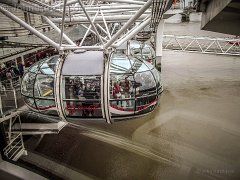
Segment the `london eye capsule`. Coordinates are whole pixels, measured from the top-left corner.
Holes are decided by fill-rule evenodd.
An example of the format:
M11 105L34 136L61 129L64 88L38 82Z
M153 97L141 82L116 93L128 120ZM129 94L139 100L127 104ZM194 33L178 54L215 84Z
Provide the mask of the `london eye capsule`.
M158 98L162 91L162 87L160 74L153 65L139 56L127 55L118 52L114 52L110 55L110 59L106 60L103 51L83 51L79 53L72 52L65 56L60 72L60 76L56 76L57 65L60 59L58 55L44 59L32 65L25 73L21 83L22 94L26 103L31 110L41 113L54 116L61 116L61 118L68 121L83 120L105 120L110 123L114 121L127 119L146 114L152 111L158 102ZM56 88L58 81L60 86L59 91ZM55 100L60 98L60 101Z

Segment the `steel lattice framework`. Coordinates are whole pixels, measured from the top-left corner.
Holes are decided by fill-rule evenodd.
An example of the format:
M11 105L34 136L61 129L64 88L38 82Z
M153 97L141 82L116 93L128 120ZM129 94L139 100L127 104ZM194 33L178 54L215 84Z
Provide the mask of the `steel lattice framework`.
M41 15L44 21L52 27L59 35L59 42L54 41L38 31L33 27L23 21L10 12L2 4L0 7L0 12L16 22L44 41L60 51L79 49L93 50L98 49L106 50L119 47L125 42L134 36L146 26L150 24L153 33L156 29L163 15L163 14L172 2L172 0L135 0L131 1L123 0L65 0L57 1L53 3L44 3L43 1L31 0L4 0L0 3L10 6L35 14ZM70 23L74 25L78 24L85 28L86 32L81 42L77 44L64 33L64 26ZM94 33L98 40L96 44L89 46L84 45L86 38L89 33ZM67 41L67 44L63 44L63 39ZM60 27L56 25L61 24Z
M201 37L187 36L186 36L164 35L163 42L163 49L167 49L190 52L195 52L212 54L231 55L240 56L240 39L220 38Z
M163 14L172 3L173 0L134 0L132 1L126 0L63 0L48 4L35 0L3 0L1 3L35 14L41 15L43 20L53 28L59 35L58 43L52 39L51 39L7 10L4 5L0 5L0 12L25 28L45 42L59 51L60 57L56 65L54 79L54 88L56 109L58 109L58 114L61 120L66 121L62 108L63 109L61 91L61 70L62 70L65 58L65 52L71 50L83 49L86 50L102 50L106 56L105 70L103 75L105 80L103 86L104 92L103 96L108 98L108 85L110 54L114 49L118 48L133 37L145 27L151 23L151 29L154 37L155 30L158 29L155 37L162 36L162 23L158 24L162 18ZM80 25L86 29L86 33L78 44L68 37L64 32L65 25L69 24L74 25ZM103 102L106 116L106 122L111 123L109 108L109 101L105 97ZM86 45L87 37L90 33L95 34L96 41L95 44ZM156 42L156 48L161 51L161 40ZM157 52L156 53L156 57L161 56L161 52Z

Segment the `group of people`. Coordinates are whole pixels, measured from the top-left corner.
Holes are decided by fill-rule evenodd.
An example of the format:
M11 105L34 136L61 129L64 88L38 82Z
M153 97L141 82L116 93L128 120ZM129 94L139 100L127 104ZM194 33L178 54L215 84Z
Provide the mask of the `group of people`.
M131 98L131 94L133 90L132 82L129 79L128 81L128 77L125 77L124 81L120 81L120 83L116 82L113 83L113 87L112 94L114 99L122 99ZM126 107L127 106L131 106L131 104L130 100L127 100L126 103ZM124 104L125 102L122 102L121 100L121 106L125 106ZM119 105L119 101L117 101L117 105Z
M72 92L70 93L71 99L78 99L83 100L83 98L86 99L99 99L99 97L100 87L98 82L90 82L90 80L88 81L89 80L82 81L78 79L74 79L76 80L70 80L70 84L69 82L70 88L68 89Z
M23 76L24 70L23 64L20 61L17 65L17 66L12 65L7 67L8 66L4 65L0 66L1 79L9 79L16 76Z
M78 109L81 110L82 114L81 116L85 117L88 116L93 116L97 113L95 112L97 107L101 105L97 101L95 102L91 101L94 100L99 100L100 98L100 80L98 83L98 80L82 79L75 78L70 80L68 85L68 81L65 87L69 87L70 88L66 88L66 96L67 94L66 98L78 100L81 100L78 102L79 101L74 101L73 100L72 105L78 105Z
M6 80L10 80L15 77L19 76L22 77L24 73L24 67L22 63L20 61L17 65L17 66L12 65L9 67L4 66L6 65L2 65L0 68L0 80L2 81Z
M116 100L117 106L125 107L131 107L131 105L133 105L132 100L130 100L130 98L137 97L139 97L137 103L140 106L148 103L146 98L139 98L142 96L147 96L151 94L155 94L156 92L156 84L150 71L146 71L148 72L139 73L135 74L134 79L134 81L129 80L129 77L125 77L125 79L119 82L115 81L114 83L113 81L112 92L112 97Z

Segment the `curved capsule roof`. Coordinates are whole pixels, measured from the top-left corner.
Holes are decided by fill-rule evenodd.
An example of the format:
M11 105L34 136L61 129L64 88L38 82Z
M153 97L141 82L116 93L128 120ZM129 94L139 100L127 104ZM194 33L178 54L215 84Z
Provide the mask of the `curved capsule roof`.
M153 110L158 100L161 90L161 79L159 73L150 62L144 61L141 57L133 56L127 56L123 54L113 53L109 63L105 64L103 52L99 51L87 51L80 53L70 53L65 58L60 77L60 92L55 94L55 83L57 82L55 78L55 71L59 56L54 56L40 61L31 66L25 74L22 81L22 93L26 103L32 110L51 115L58 115L61 110L64 119L68 120L91 119L105 119L109 120L120 119L126 119L126 117L133 117L138 115L145 114ZM60 97L61 101L57 110L55 99L56 95Z
M85 75L99 75L103 74L104 69L103 64L104 57L102 51L84 51L86 52L76 53L72 53L68 54L64 62L62 73L64 75L80 75L78 74Z
M131 40L130 42L129 40L130 46L130 53L132 56L141 58L146 61L147 61L152 64L155 65L156 63L156 59L155 52L152 46L146 43L141 42L139 41Z

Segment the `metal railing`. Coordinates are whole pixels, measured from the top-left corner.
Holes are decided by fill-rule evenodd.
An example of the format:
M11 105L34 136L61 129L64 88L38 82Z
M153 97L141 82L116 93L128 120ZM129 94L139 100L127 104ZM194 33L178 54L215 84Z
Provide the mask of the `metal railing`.
M0 89L0 118L3 117L7 116L10 113L16 110L24 105L24 102L21 96L21 92L20 89L18 89L6 90L3 86L3 89Z
M0 59L3 59L7 57L12 56L16 54L21 54L19 53L24 52L31 49L35 49L31 47L20 47L18 48L3 48L0 52Z
M0 81L0 96L6 96L6 90L5 85L4 87Z
M199 37L189 36L184 36L168 35L164 35L163 42L163 49L191 52L195 52L212 54L227 55L231 55L240 56L240 39L222 38Z
M21 80L20 76L15 76L10 79L8 79L1 81L1 86L5 87L6 90L13 89L21 88L20 87Z
M25 149L23 141L22 133L19 133L15 138L11 139L9 143L3 150L4 154L7 158L15 161L23 154Z

